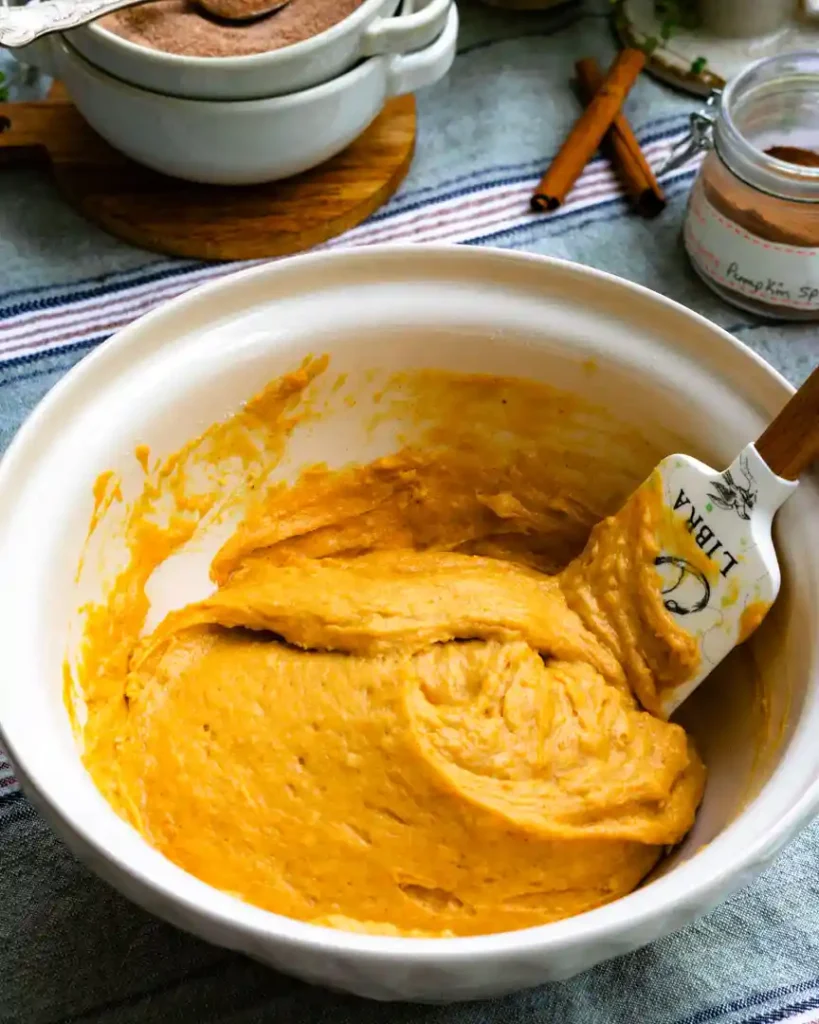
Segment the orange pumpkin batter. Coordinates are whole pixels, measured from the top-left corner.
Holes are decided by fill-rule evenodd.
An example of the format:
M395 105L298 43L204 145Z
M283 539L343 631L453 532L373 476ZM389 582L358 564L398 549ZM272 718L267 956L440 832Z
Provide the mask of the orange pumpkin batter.
M125 604L136 601L144 618L142 587L120 586L107 606L108 628L89 618L83 687L89 706L85 763L112 805L168 857L208 883L275 912L335 927L399 934L464 935L510 930L565 918L629 893L692 824L704 786L704 768L683 729L643 711L660 689L685 679L696 667L697 649L663 609L654 568L658 503L651 489L640 491L621 513L594 528L583 553L556 575L541 571L555 560L556 537L576 536L585 514L566 489L494 459L470 460L465 448L409 448L366 466L308 471L291 487L271 486L212 562L217 589L210 597L172 613L146 638L122 627ZM121 616L114 654L110 624Z

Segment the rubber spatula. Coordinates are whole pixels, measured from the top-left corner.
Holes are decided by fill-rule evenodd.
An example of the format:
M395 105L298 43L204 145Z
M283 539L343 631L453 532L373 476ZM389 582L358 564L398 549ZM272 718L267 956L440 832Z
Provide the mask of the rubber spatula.
M680 628L696 638L701 656L696 674L678 686L660 691L658 713L667 718L737 644L743 642L758 626L778 594L781 576L771 535L773 515L795 490L799 476L819 457L819 371L818 367L756 441L747 445L725 471L718 472L692 457L674 454L663 460L642 487L661 488L661 499L671 520L679 519L684 529L663 530L662 552L655 559L665 607Z

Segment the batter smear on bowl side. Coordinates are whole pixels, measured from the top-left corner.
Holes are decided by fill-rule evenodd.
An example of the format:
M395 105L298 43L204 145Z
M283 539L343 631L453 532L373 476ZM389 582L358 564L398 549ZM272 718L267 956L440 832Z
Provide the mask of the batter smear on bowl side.
M129 558L103 603L87 609L77 684L88 713L83 732L85 763L105 797L156 849L201 879L256 905L299 919L345 929L409 935L469 935L518 929L575 915L629 893L690 828L703 793L705 768L684 730L649 713L658 692L693 673L698 655L693 641L676 627L662 604L653 563L665 525L650 489L606 519L657 456L624 430L601 448L595 410L546 386L520 380L435 373L407 375L385 417L412 411L424 424L402 448L363 465L307 467L292 483L273 480L293 434L319 415L308 395L327 362L312 359L152 471L145 451L146 488L123 512ZM219 515L221 468L241 462L246 486L230 492L243 517L210 564L214 591L145 630L146 584L154 570ZM119 503L108 477L98 488L97 529L107 502ZM210 465L210 486L192 484L191 465ZM161 523L157 503L170 496L174 507Z

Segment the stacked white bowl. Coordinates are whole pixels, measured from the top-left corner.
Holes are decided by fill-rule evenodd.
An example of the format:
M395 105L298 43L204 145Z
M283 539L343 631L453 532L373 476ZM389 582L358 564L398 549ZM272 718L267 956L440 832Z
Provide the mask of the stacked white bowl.
M233 185L275 181L317 166L344 149L374 121L390 97L413 92L444 77L455 56L459 18L453 0L420 0L417 11L409 0L398 10L400 0L365 0L353 13L329 29L306 40L264 53L230 57L195 57L164 52L134 43L94 23L61 35L48 36L18 52L21 57L64 83L74 103L93 128L116 148L133 159L160 172L192 181Z

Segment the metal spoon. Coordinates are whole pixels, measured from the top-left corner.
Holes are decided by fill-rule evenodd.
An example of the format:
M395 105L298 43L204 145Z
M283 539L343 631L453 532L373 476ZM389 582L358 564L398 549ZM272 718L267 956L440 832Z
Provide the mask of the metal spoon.
M194 0L209 15L227 21L239 23L255 21L274 13L288 4L291 0Z
M23 47L46 35L73 29L118 10L145 3L151 0L51 0L19 7L8 7L4 0L0 8L0 46L10 48ZM288 4L291 0L195 0L205 12L226 21L241 23L253 21L276 12Z

